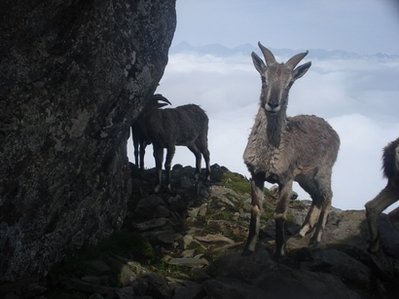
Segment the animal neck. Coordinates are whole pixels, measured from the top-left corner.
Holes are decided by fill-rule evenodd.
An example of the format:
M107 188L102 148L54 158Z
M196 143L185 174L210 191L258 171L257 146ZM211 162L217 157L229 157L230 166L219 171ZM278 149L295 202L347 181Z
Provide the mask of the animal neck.
M281 109L277 114L274 114L266 113L267 125L267 138L270 144L275 147L279 147L281 140L282 134L283 134L285 130L286 118L286 108Z

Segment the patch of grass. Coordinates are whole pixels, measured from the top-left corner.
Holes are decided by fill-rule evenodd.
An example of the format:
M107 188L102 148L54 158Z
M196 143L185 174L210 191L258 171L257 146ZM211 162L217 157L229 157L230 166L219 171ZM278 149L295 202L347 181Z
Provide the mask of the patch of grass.
M168 264L168 263L163 261L160 261L152 263L152 266L157 269L155 270L160 274L161 274L165 276L171 276L169 277L179 278L185 273L185 269L182 269L185 267L180 267L182 266Z
M240 194L250 193L251 189L250 182L246 178L241 175L235 173L227 172L222 174L221 181L224 186L231 189L236 192Z
M266 199L263 203L263 211L261 217L261 218L265 220L269 220L274 218L275 208L275 203L271 202L271 201Z
M214 214L213 212L212 214L207 216L208 220L219 220L232 221L232 216L233 218L234 214L226 209L222 210L216 210Z

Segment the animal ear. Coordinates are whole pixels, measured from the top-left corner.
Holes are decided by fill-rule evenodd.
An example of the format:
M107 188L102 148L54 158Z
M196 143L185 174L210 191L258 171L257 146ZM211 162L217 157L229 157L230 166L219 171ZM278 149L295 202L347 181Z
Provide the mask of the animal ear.
M311 62L308 62L302 65L301 65L294 69L293 74L293 79L296 80L303 76L308 70L310 68L311 64Z
M252 52L251 56L252 56L253 63L256 69L261 75L263 74L266 67L265 63L262 60L255 52Z

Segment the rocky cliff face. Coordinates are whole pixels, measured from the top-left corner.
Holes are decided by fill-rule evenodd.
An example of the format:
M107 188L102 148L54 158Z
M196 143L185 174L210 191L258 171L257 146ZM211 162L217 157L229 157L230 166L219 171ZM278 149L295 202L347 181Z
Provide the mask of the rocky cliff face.
M88 0L39 0L5 1L0 3L0 230L0 281L8 281L28 277L44 275L51 264L58 261L69 251L81 247L83 243L94 243L122 225L126 212L127 200L131 191L129 170L126 152L126 141L129 135L129 124L141 110L143 98L153 93L163 73L175 27L175 0Z
M357 299L398 298L399 290L397 283L399 276L398 210L382 217L379 226L383 250L376 255L369 254L366 249L368 234L364 211L343 211L335 208L330 213L322 243L316 248L308 248L309 235L305 239L297 238L296 234L306 215L310 202L301 200L291 200L287 224L287 256L277 261L273 257L275 228L273 214L276 202L275 193L265 190L264 212L261 218L260 241L254 254L249 256L240 255L247 236L250 216L250 184L247 179L215 164L212 168L212 182L195 187L194 168L175 166L172 172L172 192L167 191L153 194L156 173L154 168L143 172L132 166L133 195L128 203L127 215L121 229L95 246L85 246L52 268L46 279L33 284L11 285L0 285L0 294L12 298L38 297L43 298L163 298L167 299L234 298L350 298Z

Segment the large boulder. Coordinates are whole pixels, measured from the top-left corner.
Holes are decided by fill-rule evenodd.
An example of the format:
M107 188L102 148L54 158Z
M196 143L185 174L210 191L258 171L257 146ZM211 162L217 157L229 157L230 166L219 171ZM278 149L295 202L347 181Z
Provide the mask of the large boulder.
M130 124L140 112L144 99L154 92L167 63L169 49L176 23L175 0L98 0L94 1L78 0L26 0L18 1L4 0L0 4L0 177L0 282L9 281L32 276L39 277L45 275L50 265L62 259L66 252L79 248L85 243L94 243L120 227L125 217L127 200L131 191L126 145Z

